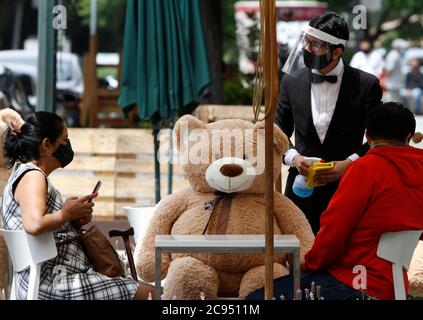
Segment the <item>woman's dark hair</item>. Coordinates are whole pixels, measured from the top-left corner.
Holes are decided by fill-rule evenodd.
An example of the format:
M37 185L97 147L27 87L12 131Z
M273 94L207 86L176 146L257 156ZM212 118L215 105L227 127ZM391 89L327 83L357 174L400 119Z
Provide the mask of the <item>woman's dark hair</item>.
M9 128L6 130L4 140L3 154L6 161L6 166L9 170L18 161L26 163L32 160L39 159L39 147L44 139L47 138L53 143L55 143L63 131L64 125L63 119L57 115L49 112L35 112L27 117L19 133L14 132Z
M371 139L383 139L403 141L410 135L410 137L415 134L416 125L416 121L413 113L409 109L405 108L402 104L394 102L389 102L380 105L372 109L369 113L366 122L367 133Z
M349 28L347 23L344 18L343 18L334 12L326 12L321 14L310 21L309 25L314 28L320 30L340 39L349 40ZM331 45L331 49L340 48L345 49L344 45Z

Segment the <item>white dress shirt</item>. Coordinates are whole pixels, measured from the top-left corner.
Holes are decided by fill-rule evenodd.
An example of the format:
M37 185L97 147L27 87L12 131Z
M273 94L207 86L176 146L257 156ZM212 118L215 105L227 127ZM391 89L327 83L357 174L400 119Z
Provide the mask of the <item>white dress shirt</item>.
M327 74L329 76L334 75L338 77L338 81L336 83L332 83L325 81L321 83L311 83L311 107L313 122L320 141L323 144L325 138L332 119L338 98L342 81L342 79L345 67L342 59L341 59L334 69ZM290 166L293 166L293 160L296 155L299 154L297 150L293 149L289 149L285 155L285 163ZM348 158L353 161L359 158L358 154L353 154ZM312 68L312 72L318 74L322 74L317 70ZM316 155L307 155L311 157Z

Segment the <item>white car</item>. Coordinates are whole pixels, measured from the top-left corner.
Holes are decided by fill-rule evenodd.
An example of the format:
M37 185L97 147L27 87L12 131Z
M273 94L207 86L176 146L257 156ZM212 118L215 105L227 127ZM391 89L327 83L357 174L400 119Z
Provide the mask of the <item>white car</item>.
M76 54L61 52L57 54L57 76L56 85L57 89L70 91L81 96L83 92L83 76L78 56ZM38 64L38 51L16 50L7 50L5 51L0 51L0 64L7 65L18 65L16 64L32 66L30 68L37 68Z
M20 64L14 63L0 63L4 67L12 71L15 75L19 76L27 96L29 102L32 106L36 106L37 103L36 90L37 68L33 66L29 65Z

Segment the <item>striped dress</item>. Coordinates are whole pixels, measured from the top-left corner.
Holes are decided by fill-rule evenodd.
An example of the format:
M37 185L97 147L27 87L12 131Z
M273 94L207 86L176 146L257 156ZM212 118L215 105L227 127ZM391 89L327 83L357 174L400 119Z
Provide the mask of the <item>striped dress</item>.
M110 278L94 271L78 241L74 241L58 247L58 256L42 265L41 272L39 294L39 300L132 300L138 288L138 282L129 277L125 278L120 277ZM2 208L4 228L8 230L23 230L21 213L19 204L15 200L13 194L13 185L29 171L37 170L43 173L34 163L17 164L4 189ZM46 202L47 212L51 213L60 210L63 205L63 199L59 192L46 176L48 191ZM26 300L29 279L29 269L18 274L15 284L17 300ZM54 232L56 242L67 239L76 235L76 230L67 222Z

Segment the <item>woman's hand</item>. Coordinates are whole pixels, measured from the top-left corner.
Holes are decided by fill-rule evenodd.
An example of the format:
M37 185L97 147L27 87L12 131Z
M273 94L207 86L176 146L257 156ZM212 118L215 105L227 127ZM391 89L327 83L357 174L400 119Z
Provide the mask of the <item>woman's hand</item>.
M92 202L88 202L89 200L97 197L98 193L79 198L75 197L68 198L65 202L61 210L61 214L63 218L64 222L75 221L75 220L80 221L82 218L85 222L90 221L92 220L93 207L96 205Z

